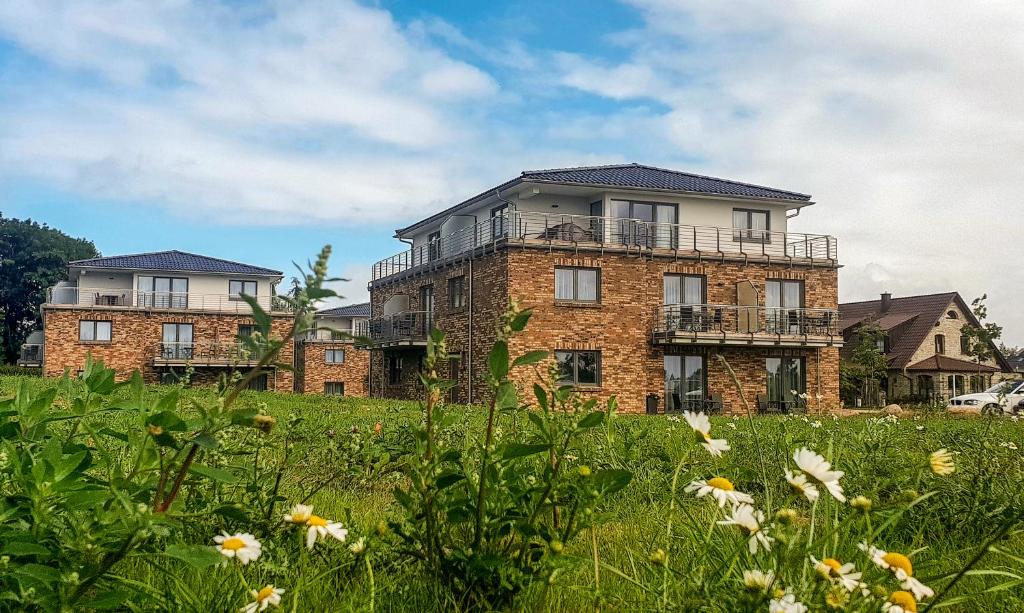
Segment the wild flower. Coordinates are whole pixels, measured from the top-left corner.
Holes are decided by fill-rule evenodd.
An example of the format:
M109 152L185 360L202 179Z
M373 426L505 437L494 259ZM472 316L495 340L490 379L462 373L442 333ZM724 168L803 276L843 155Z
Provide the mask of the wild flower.
M265 610L270 607L279 607L281 600L281 595L286 591L280 588L276 588L272 585L267 585L259 590L251 590L251 594L254 600L241 609L241 613L254 613Z
M924 426L923 425L919 425L914 428L918 431L922 431L924 430Z
M780 597L771 599L769 603L769 613L806 613L807 607L801 603L796 599L795 595L787 591Z
M785 525L789 525L795 522L799 515L795 509L789 508L782 508L775 512L775 519Z
M758 592L767 592L775 581L775 576L773 571L763 571L755 569L753 570L743 570L743 579L744 587L748 590Z
M297 504L292 507L289 513L284 515L283 520L286 522L296 524L305 524L312 514L313 507L311 505Z
M813 503L818 499L819 495L817 488L813 483L809 482L804 474L800 472L794 473L787 469L785 472L785 478L795 492L806 497L809 502Z
M917 613L917 603L913 595L906 591L895 591L890 595L888 600L882 606L882 611L888 613Z
M731 481L723 477L717 476L706 481L700 480L691 482L685 489L686 492L695 492L697 497L702 497L710 494L714 497L720 507L724 508L727 503L732 503L734 506L742 503L753 504L753 499L750 495L737 491Z
M364 537L360 537L349 546L349 550L355 555L358 556L362 554L366 551L366 541Z
M763 548L766 552L771 550L771 544L775 540L766 534L761 525L764 520L764 515L762 511L756 510L749 504L740 504L733 507L731 516L717 522L720 525L734 525L738 527L749 537L748 548L751 554L755 554L759 548Z
M329 536L343 542L347 538L348 530L343 527L340 523L330 521L316 515L311 515L306 522L307 528L306 545L308 549L312 549L317 541L324 539Z
M810 556L810 560L816 572L824 579L835 582L848 592L852 592L860 586L862 573L855 572L855 565L851 563L842 564L841 562L833 558L825 558L819 561L814 556Z
M834 498L842 503L846 501L842 487L839 483L839 479L844 475L844 471L836 471L832 470L831 464L820 455L806 448L801 448L796 451L793 456L794 461L803 472L825 487Z
M813 428L821 428L823 425L821 421L816 420L809 425Z
M893 552L888 552L862 542L857 546L878 566L892 572L900 583L902 588L911 592L917 600L928 598L934 595L933 590L913 577L913 566L909 558L901 553Z
M1001 442L1000 446L1011 450L1016 450L1018 449L1017 445L1013 442L1009 441L1005 442Z
M864 512L868 512L872 509L873 503L870 499L862 495L858 495L851 500L850 503L853 508L860 510Z
M930 468L933 473L940 476L946 476L952 474L955 470L952 454L943 448L930 454L929 459Z
M213 538L216 544L216 548L224 557L237 559L242 565L246 565L250 562L259 558L262 552L262 545L252 534L246 533L239 533L231 535L225 532Z
M697 413L686 411L683 415L689 426L693 429L698 443L702 446L713 456L717 457L721 456L724 451L728 451L730 447L728 443L725 439L712 439L710 435L710 421L707 415L703 413Z

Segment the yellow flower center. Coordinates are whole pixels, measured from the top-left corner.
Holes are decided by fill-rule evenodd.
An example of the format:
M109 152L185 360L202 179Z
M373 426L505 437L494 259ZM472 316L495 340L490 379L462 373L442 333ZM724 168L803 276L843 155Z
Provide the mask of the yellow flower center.
M899 606L906 611L912 613L916 613L917 609L917 605L916 601L911 593L906 591L895 591L890 595L889 602L890 602Z
M834 576L838 576L840 572L841 564L838 560L831 558L826 558L822 560L822 564L830 568L830 574Z
M315 515L311 515L307 521L307 525L312 526L320 527L324 527L328 525L328 521L323 518Z
M707 442L711 439L710 434L695 429L694 434L696 442L701 443Z
M269 585L262 588L257 594L256 599L258 602L262 602L271 596L274 592L274 587Z
M732 491L735 489L733 484L727 479L723 477L716 477L707 481L707 485L708 485L716 489L727 491Z
M894 552L890 552L883 555L883 559L892 569L901 569L909 576L913 576L913 569L912 564L909 558L902 554Z
M239 550L245 546L245 542L240 538L236 537L232 537L225 540L221 545L223 549L233 550L235 551Z

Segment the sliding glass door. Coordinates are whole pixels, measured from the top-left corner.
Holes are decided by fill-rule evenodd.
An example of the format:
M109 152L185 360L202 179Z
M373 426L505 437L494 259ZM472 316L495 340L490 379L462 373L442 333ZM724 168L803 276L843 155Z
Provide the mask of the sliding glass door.
M705 384L706 376L704 360L703 356L693 355L666 355L664 359L665 405L667 412L688 410L697 411L703 410L705 397Z
M677 208L675 204L650 203L618 200L610 200L607 216L615 219L612 239L622 244L662 248L673 248L676 244Z
M803 281L793 280L768 280L766 284L765 310L766 324L766 330L771 333L782 334L800 334L801 330L802 311L804 299L804 292Z
M188 278L182 278L143 276L139 276L137 283L138 291L137 304L142 307L157 308L184 309L188 308Z
M188 323L164 323L162 327L162 354L165 359L184 360L192 359L194 354L193 333L193 325Z
M799 396L806 392L806 376L804 358L783 358L766 358L766 381L768 401L776 408L785 409L805 406L805 400Z

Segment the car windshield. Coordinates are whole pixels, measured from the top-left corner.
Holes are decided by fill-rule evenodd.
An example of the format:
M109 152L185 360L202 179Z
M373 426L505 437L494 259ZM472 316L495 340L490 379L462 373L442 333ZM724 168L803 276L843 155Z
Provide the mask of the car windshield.
M1018 381L1005 381L994 385L986 390L986 393L999 394L1009 394L1022 382Z

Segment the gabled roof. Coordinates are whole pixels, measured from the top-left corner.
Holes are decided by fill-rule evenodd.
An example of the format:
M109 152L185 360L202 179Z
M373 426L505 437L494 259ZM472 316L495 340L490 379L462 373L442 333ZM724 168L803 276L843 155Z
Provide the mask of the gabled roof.
M931 371L954 372L999 372L1000 369L995 367L966 361L943 355L935 355L908 366L907 365L906 370L911 371Z
M362 303L331 308L319 310L316 314L326 316L362 317L370 317L370 302Z
M891 298L888 309L882 313L881 300L874 300L839 304L841 330L845 332L849 329L868 322L876 323L882 330L889 331L899 327L898 334L890 335L890 349L888 355L890 368L901 369L908 367L911 359L916 351L928 337L936 322L944 317L951 304L955 304L972 326L981 327L973 313L956 291L934 294ZM993 347L995 359L1003 370L1011 370L1000 352Z
M197 272L221 274L232 274L281 277L280 271L217 258L174 250L156 252L103 257L73 261L68 264L72 267L135 270L171 271L178 272Z
M398 236L448 216L463 208L522 183L535 183L676 192L751 199L788 201L798 205L810 204L811 195L741 182L634 163L623 164L521 171L520 175L414 224L396 231Z

